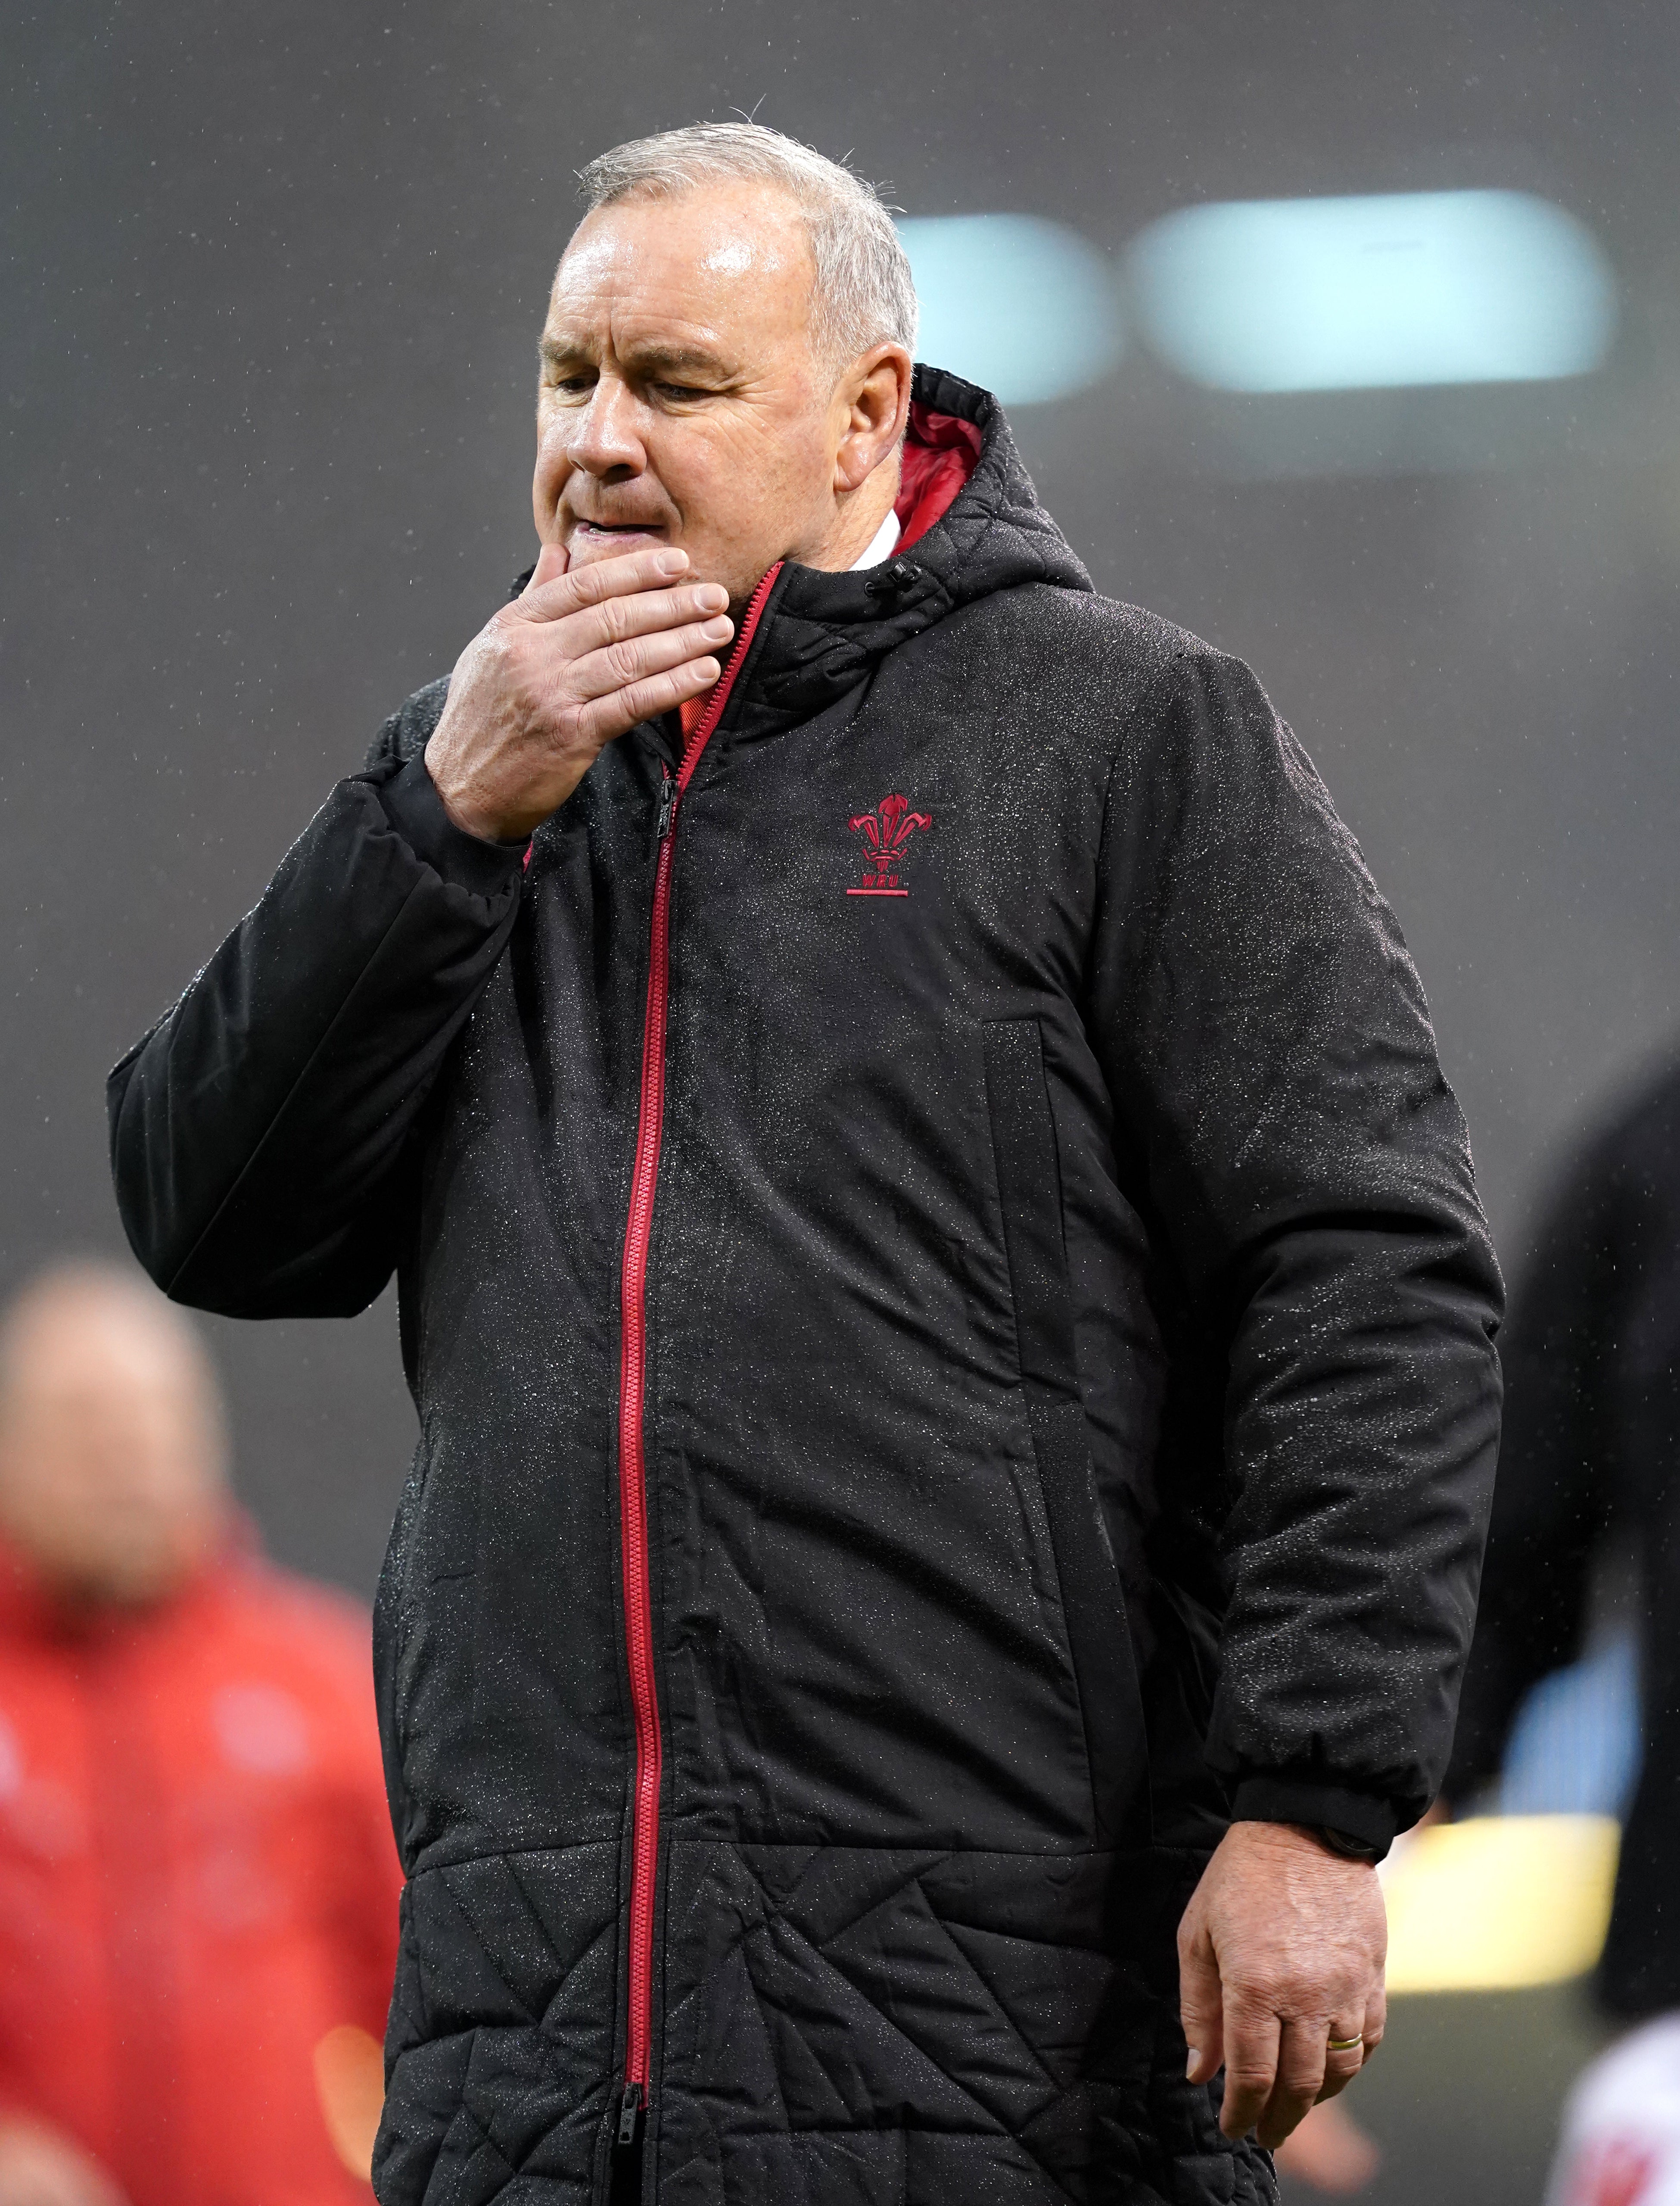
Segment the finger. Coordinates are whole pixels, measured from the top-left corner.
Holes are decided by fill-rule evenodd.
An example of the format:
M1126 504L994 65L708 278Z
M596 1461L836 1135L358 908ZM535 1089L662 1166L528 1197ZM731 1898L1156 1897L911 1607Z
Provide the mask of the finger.
M1220 2114L1220 2128L1232 2141L1246 2136L1262 2119L1272 2094L1278 2074L1281 2028L1277 2014L1263 2008L1237 2006L1227 1999L1224 2014L1224 2054L1225 2081Z
M678 588L642 592L613 598L567 617L555 626L563 646L574 659L581 659L590 652L658 630L674 629L684 622L716 620L727 615L728 593L720 584L690 583Z
M640 721L654 719L709 690L720 678L722 668L715 658L706 657L647 677L594 701L581 717L585 739L599 747L623 734Z
M539 558L521 594L521 599L527 598L565 573L569 559L563 547L551 542L545 542L540 546Z
M569 567L539 588L529 588L509 611L535 622L558 619L611 598L644 590L668 587L686 575L689 563L687 553L676 547L666 546Z
M648 677L694 660L714 656L733 635L732 624L724 617L690 624L683 629L642 635L591 653L574 662L569 677L576 694L591 701L614 694Z
M1221 1982L1210 1941L1188 1915L1179 1934L1180 2014L1188 2053L1187 2076L1192 2083L1210 2083L1224 2063L1223 2001Z
M1276 2074L1271 2093L1256 2126L1260 2143L1271 2150L1294 2130L1319 2097L1326 2076L1328 2059L1326 2023L1320 2018L1287 2021L1281 2030ZM1351 2057L1356 2065L1360 2050L1355 2048Z
M1363 2032L1364 2048L1363 2060L1367 2065L1382 2042L1385 2031L1386 2011L1386 1994L1385 1982L1379 1977L1374 1988L1367 1994Z
M1345 2009L1331 2019L1323 2048L1322 2077L1315 2097L1326 2100L1337 2096L1360 2072L1367 2055L1364 2015L1360 2012Z

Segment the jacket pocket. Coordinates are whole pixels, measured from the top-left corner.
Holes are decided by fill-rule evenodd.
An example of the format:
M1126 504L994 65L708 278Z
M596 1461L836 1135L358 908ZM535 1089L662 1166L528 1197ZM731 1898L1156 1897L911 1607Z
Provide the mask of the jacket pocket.
M1069 1644L1079 1695L1091 1780L1096 1839L1099 1845L1147 1845L1150 1837L1147 1752L1140 1691L1123 1587L1093 1482L1086 1416L1079 1385L1058 1159L1038 1020L1030 1018L988 1023L983 1031L987 1102L1014 1304L1020 1378L1050 1532Z

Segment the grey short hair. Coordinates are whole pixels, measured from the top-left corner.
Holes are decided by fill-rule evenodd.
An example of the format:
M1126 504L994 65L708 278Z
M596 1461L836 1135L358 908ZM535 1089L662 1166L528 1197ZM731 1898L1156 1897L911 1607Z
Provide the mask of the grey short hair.
M879 190L843 165L771 128L747 122L696 124L625 143L598 157L578 173L589 212L637 196L672 197L711 182L754 181L777 185L796 201L805 219L813 254L813 343L819 357L848 362L876 343L894 340L914 352L919 313L910 265Z

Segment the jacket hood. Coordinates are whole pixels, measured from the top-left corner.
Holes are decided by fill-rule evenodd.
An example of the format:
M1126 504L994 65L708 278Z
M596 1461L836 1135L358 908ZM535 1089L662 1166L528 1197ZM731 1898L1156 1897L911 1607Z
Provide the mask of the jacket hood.
M885 654L961 606L1006 588L1034 582L1090 592L1091 577L1040 503L996 397L944 370L915 367L900 515L906 535L897 555L879 567L837 574L786 562L777 579L738 681L733 719L755 735L766 735L813 716L863 679ZM965 467L968 477L946 504L944 498ZM968 424L978 438L950 433L956 424ZM957 468L938 465L947 455L962 462Z

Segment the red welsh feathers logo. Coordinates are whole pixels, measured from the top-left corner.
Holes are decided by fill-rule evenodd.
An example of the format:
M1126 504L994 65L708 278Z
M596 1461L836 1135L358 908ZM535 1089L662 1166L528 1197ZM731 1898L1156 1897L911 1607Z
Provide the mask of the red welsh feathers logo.
M854 834L861 829L867 846L861 885L849 888L847 894L854 896L908 896L908 889L900 884L900 867L914 831L932 828L931 815L909 810L907 798L895 792L881 800L873 811L855 815L848 823Z

